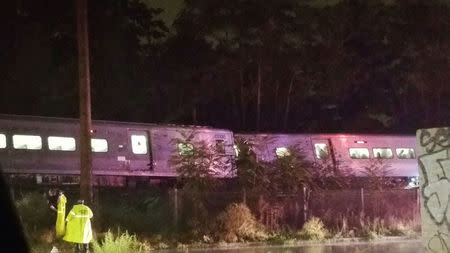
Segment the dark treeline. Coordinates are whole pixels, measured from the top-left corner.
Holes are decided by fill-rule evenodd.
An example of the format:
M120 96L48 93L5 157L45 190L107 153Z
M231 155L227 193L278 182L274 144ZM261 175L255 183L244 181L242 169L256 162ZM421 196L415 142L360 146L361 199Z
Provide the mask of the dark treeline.
M137 0L91 0L89 6L92 101L93 119L164 123L208 125L240 131L337 132L413 133L416 128L450 124L450 8L438 1L409 0L387 1L361 0L344 0L332 5L313 5L291 0L185 0L184 7L169 28L160 18L165 10L152 8ZM0 26L0 113L72 117L78 117L78 96L75 10L73 1L47 0L8 0L1 3L1 13L4 20Z

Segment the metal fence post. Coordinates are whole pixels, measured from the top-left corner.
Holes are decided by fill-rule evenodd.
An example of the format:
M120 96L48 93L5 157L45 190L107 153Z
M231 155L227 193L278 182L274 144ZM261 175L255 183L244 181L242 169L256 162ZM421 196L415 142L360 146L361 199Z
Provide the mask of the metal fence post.
M365 212L365 208L364 193L364 188L361 188L360 194L361 196L361 210L363 214Z
M417 207L416 211L417 209L416 213L418 216L419 218L420 216L420 208L421 210L420 201L420 188L417 188L416 193L416 209Z
M178 191L176 187L173 192L174 204L174 218L173 223L174 221L174 226L177 227L178 223L179 212L178 203Z
M307 198L306 187L303 187L303 207L304 223L308 222L307 221L308 216L307 213L308 209L307 204Z

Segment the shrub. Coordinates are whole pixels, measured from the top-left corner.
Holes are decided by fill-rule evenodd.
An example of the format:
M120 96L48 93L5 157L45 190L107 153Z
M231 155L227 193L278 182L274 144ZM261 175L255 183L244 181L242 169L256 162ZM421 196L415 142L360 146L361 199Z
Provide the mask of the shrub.
M119 230L116 237L109 229L100 244L96 240L93 244L94 253L138 253L145 252L150 250L150 245L146 242L140 242L135 235L131 235L126 231L122 234Z
M272 245L283 245L293 243L295 240L296 239L291 236L293 235L288 234L284 234L276 233L278 234L271 235L268 239L268 243Z
M21 220L23 226L27 236L37 235L46 230L48 230L53 226L56 219L56 215L50 211L43 196L41 194L34 192L30 193L26 193L20 198L16 202L16 207Z
M375 240L379 238L381 236L377 233L378 232L373 230L367 229L363 231L363 234L364 238L365 238L370 241L373 240Z
M389 232L388 236L389 235L394 236L408 236L412 237L419 234L415 229L419 223L417 220L405 220L399 219L395 217L390 216L387 220L387 225L386 225Z
M100 208L97 215L101 218L100 230L105 231L109 229L115 231L116 226L133 234L133 233L145 236L149 236L155 234L162 234L173 229L172 216L172 204L168 195L151 188L152 189L137 189L132 192L128 192L123 189L105 189L101 190L99 199L100 203Z
M229 205L223 213L219 215L218 221L219 225L219 238L228 242L232 242L250 240L263 240L267 239L267 235L264 230L262 225L258 223L248 207L244 204L240 203L240 204L236 203Z
M312 240L323 240L327 236L328 232L323 223L319 218L313 217L305 223L303 227L299 232L298 234L301 239Z

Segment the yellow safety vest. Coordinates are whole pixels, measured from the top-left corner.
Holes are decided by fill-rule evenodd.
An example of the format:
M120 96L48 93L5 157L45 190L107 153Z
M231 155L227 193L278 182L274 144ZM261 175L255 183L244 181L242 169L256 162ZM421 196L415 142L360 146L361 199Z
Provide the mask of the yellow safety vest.
M60 237L64 236L65 232L65 224L66 204L67 200L66 197L63 195L61 195L58 200L57 212L56 227L56 237Z
M92 239L92 232L90 219L94 216L90 208L84 205L80 204L78 205L74 205L71 211L68 213L66 221L67 221L66 232L65 236L64 236L63 240L70 242L79 243L89 243Z

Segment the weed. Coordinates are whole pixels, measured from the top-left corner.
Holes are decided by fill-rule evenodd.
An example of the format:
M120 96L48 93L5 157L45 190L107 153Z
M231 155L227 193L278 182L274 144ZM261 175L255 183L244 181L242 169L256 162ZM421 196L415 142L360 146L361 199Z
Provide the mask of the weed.
M135 235L130 235L127 230L122 234L118 229L117 235L115 235L109 230L105 234L105 235L101 243L94 241L93 246L94 253L140 253L145 252L150 250L150 246L148 242L143 242L139 241Z
M304 224L303 228L299 231L298 235L301 239L310 240L323 240L328 234L328 232L323 223L319 218L313 217Z
M264 230L262 225L258 223L248 207L244 204L239 204L236 203L229 205L223 213L219 215L218 221L220 230L219 234L219 238L228 242L232 242L250 240L263 240L267 239L267 235Z

